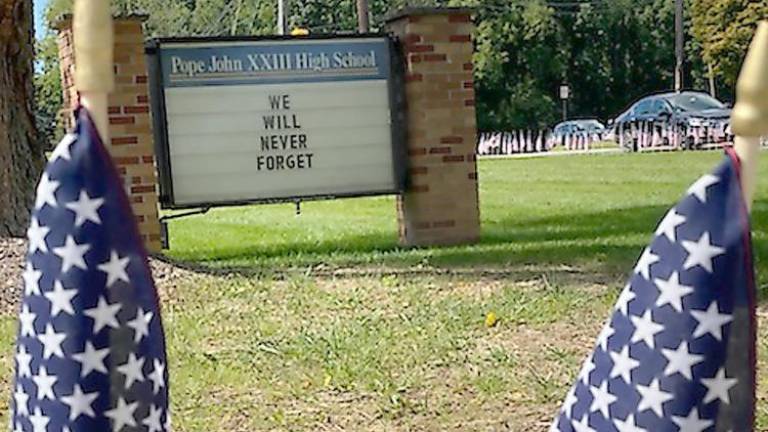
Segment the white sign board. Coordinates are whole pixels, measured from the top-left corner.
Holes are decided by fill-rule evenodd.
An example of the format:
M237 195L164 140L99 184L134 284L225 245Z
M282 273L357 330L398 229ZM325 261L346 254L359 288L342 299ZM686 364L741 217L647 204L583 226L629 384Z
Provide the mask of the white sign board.
M402 186L401 171L393 138L390 42L387 38L348 38L344 39L309 39L230 41L159 41L156 64L157 95L162 103L158 125L166 145L160 148L161 198L165 207L178 208L319 197L355 196L398 192Z
M560 97L562 100L566 100L570 98L570 90L569 86L565 85L561 85L563 86L560 86Z

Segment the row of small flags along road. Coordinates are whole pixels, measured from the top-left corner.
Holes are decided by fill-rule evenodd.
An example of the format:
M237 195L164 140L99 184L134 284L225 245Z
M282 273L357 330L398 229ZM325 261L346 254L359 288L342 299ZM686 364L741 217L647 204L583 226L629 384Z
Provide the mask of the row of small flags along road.
M706 149L732 144L734 136L729 125L725 124L714 127L687 128L665 122L640 122L642 123L619 127L614 139L620 147L635 151L662 150Z
M612 142L620 148L630 151L651 151L674 150L708 149L724 147L733 143L733 135L729 126L715 127L687 128L665 122L641 122L641 123L622 126L608 132L596 133L575 132L557 135L550 130L518 130L502 132L486 132L478 135L477 154L482 156L501 155L508 155L549 152L558 149L568 151L589 151L595 149L598 142Z
M692 128L687 128L665 122L641 122L641 123L618 127L615 131L600 133L582 133L578 132L556 135L550 130L518 130L503 132L486 132L478 135L477 154L483 156L544 153L559 149L567 151L589 151L595 149L598 142L612 142L621 149L638 152L650 151L708 149L720 148L732 145L734 136L729 126Z
M578 133L566 134L559 136L548 130L516 130L505 132L488 132L479 134L478 139L477 153L482 156L497 155L508 155L549 152L557 148L573 151L589 151L594 144L608 139L608 135L601 133Z

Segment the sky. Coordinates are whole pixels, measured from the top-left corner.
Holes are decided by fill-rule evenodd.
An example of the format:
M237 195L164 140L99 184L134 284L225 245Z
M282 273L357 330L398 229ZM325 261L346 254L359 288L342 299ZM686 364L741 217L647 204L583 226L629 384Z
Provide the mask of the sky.
M44 25L43 14L44 10L49 0L34 0L34 9L35 29L36 37L40 39L43 35L44 29L43 23Z

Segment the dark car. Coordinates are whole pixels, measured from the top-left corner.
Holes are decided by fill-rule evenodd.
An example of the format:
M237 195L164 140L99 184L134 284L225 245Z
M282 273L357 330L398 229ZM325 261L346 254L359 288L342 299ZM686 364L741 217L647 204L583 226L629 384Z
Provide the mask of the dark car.
M585 134L592 135L598 135L602 136L606 130L604 125L596 119L581 119L577 120L571 120L558 123L553 130L553 135L557 140L567 135Z
M677 93L663 93L642 98L614 120L612 124L614 131L617 135L621 133L627 135L632 127L641 123L652 124L657 126L666 125L675 127L687 137L685 145L689 147L693 147L693 140L691 136L699 129L718 129L722 131L729 130L731 110L723 103L705 93L692 91L685 91ZM631 137L627 136L626 142L632 142Z

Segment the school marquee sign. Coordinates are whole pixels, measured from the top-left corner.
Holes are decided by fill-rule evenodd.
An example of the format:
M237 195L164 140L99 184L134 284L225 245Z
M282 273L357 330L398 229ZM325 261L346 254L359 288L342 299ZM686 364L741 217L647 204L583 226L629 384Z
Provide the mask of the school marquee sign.
M397 193L404 188L403 128L398 121L403 96L391 39L379 36L288 39L160 39L152 41L148 47L152 99L162 206L168 208L203 207L245 203Z

